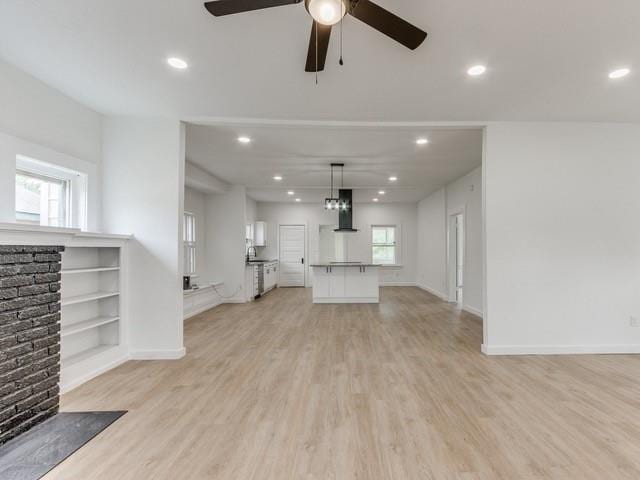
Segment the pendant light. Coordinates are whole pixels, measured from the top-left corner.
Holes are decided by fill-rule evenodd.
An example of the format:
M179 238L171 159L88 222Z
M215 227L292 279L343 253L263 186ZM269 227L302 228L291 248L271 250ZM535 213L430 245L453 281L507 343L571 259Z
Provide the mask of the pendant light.
M343 168L345 164L339 163L331 163L331 188L329 197L325 199L324 206L326 210L337 210L340 208L339 199L334 196L334 189L333 185L334 175L334 167L339 167Z

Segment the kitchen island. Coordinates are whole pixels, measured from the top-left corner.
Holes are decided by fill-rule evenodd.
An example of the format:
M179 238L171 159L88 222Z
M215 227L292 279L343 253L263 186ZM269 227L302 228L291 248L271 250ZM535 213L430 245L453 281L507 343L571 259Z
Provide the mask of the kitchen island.
M313 268L313 303L379 303L379 265L375 264L344 262L339 263L322 263L309 265Z

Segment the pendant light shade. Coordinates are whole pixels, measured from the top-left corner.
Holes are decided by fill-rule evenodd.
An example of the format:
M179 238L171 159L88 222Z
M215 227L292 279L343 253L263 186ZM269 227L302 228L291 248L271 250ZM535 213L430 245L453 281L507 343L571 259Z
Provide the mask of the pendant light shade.
M337 211L341 209L341 205L339 199L333 196L334 194L333 180L334 176L334 167L338 167L343 169L344 165L343 163L331 163L331 188L329 197L325 198L324 207L327 210L335 210Z

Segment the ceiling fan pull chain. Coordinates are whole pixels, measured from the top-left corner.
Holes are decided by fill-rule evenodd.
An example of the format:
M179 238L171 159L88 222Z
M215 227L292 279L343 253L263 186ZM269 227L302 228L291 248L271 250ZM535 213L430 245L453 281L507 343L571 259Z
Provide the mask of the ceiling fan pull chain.
M317 86L318 84L318 26L317 22L314 21L315 37L315 57L316 62L315 77L315 82Z
M340 54L339 65L344 65L343 58L343 22L344 16L343 16L340 21Z

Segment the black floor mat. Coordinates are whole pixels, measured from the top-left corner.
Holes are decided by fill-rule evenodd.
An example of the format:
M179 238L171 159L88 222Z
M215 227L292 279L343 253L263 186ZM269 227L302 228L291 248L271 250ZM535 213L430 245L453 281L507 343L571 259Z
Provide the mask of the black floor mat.
M49 419L0 447L0 480L36 480L42 477L127 412L125 411L107 411L103 412L62 412Z

